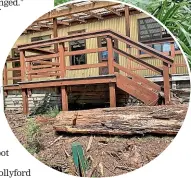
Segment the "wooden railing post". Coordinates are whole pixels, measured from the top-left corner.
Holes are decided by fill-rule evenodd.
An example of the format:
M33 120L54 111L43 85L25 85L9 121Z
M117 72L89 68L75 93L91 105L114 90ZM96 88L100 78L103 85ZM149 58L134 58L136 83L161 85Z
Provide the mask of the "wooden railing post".
M53 38L57 38L58 36L58 25L57 18L53 18ZM54 49L55 53L58 53L59 50L58 43L55 43L54 45ZM56 59L55 62L58 62L59 61L58 57L54 58Z
M170 104L171 99L170 88L170 81L169 72L169 68L167 63L163 62L163 74L164 86L164 90L165 104Z
M32 68L31 67L31 62L28 62L28 72L30 72ZM31 74L28 74L28 81L31 81L32 79Z
M25 60L25 51L20 51L20 59L21 73L21 81L24 82L25 80L26 69Z
M59 49L60 65L60 78L64 78L66 74L66 65L65 58L64 43L60 44L59 45ZM68 111L68 99L67 88L66 86L62 86L61 89L62 106L62 108L63 111Z
M126 32L126 36L130 37L130 15L129 6L125 6L125 22ZM126 48L129 48L130 50L130 45L126 44Z
M24 82L25 80L26 69L25 58L25 51L21 50L23 51L20 51L20 57L21 73L21 81ZM23 110L23 114L27 115L28 113L28 100L27 89L22 89L22 94Z
M114 61L114 57L113 53L114 55L112 40L112 39L108 37L106 38L107 42L108 56L108 68L109 74L114 74L114 67L113 63ZM110 107L116 107L116 94L115 87L115 83L109 83L109 91L110 103Z
M114 58L113 52L115 52L113 50L112 39L109 37L106 38L107 42L108 56L108 68L109 74L114 74L114 68L113 64Z
M170 45L171 51L171 56L174 60L175 56L175 46L173 41ZM172 65L172 70L171 74L176 74L176 69L175 60L174 63Z
M4 74L3 80L4 78L3 83L4 86L8 84L7 73L7 63L5 63L4 68L4 72L3 70Z
M53 38L57 38L58 36L58 29L57 18L53 18ZM58 43L54 44L54 50L57 54L58 50L58 44L56 44Z
M66 69L65 54L64 47L64 43L60 44L59 45L59 52L60 62L59 60L60 64L60 78L64 78L66 74Z
M7 74L7 62L5 62L3 73L3 84L5 87L8 83ZM8 94L6 90L4 90L4 96L6 97Z

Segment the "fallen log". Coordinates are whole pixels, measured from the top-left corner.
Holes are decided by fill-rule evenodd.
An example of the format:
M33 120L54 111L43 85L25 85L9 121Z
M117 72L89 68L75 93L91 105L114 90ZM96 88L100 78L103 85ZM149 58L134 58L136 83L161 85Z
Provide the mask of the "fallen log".
M186 115L187 109L187 105L180 105L178 106L172 105L170 106L154 106L150 107L146 106L142 106L130 108L126 107L122 108L117 108L97 109L85 111L80 111L75 125L72 124L72 119L74 115L74 112L64 112L60 114L57 118L53 127L55 131L60 132L72 134L81 134L104 135L124 136L137 135L151 134L170 135L176 135L178 132Z
M153 134L170 135L176 135L178 131L179 130L161 130L157 129L141 131L135 131L137 130L132 131L128 131L110 130L105 130L87 129L73 128L68 126L64 126L62 127L54 127L54 128L57 132L61 132L69 134L85 134L100 135L104 135L121 136L127 136L136 135Z

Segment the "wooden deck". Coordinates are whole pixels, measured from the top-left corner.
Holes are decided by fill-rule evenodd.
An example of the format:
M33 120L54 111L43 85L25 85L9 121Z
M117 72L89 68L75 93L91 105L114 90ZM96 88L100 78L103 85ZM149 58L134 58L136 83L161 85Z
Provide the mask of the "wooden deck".
M134 41L128 37L117 33L111 30L103 30L92 32L74 35L70 35L66 37L61 37L17 46L20 53L20 59L10 59L6 62L20 61L20 67L7 69L6 63L4 70L4 87L5 97L8 90L22 90L23 104L23 108L25 115L28 111L28 104L27 98L29 89L51 87L60 87L62 98L62 110L68 110L68 98L66 88L67 86L78 85L87 85L104 83L108 84L109 89L110 103L110 107L116 107L116 96L115 89L117 87L149 105L157 105L158 92L164 91L165 100L165 104L170 104L170 80L169 69L173 63L173 59L169 56L167 56L144 44ZM162 87L136 74L128 68L122 66L114 61L114 52L141 65L150 70L154 71L163 76L164 86ZM102 52L103 51L108 51L108 57L107 61L95 64L86 64L82 65L66 66L66 56L70 56L80 54L85 54ZM66 52L64 43L72 41L101 37L105 36L107 43L107 47ZM140 50L162 61L164 67L159 68L148 63L142 60L137 56L134 56L120 49L113 47L112 40L114 39ZM101 67L108 67L108 75L104 75L82 78L66 78L66 70L73 70L93 68L99 68ZM50 45L59 45L58 52L52 52L45 50L41 50L41 47L45 47ZM10 71L16 71L20 71L20 76L8 78L6 74ZM15 85L8 85L8 80L14 80L13 79L22 80ZM26 52L31 52L32 50L40 54L36 55L26 55ZM48 81L47 77L57 77ZM126 74L124 75L120 74L120 70ZM34 81L34 79L38 79L40 81ZM51 59L51 61L47 61L47 59ZM117 74L114 70L117 69Z

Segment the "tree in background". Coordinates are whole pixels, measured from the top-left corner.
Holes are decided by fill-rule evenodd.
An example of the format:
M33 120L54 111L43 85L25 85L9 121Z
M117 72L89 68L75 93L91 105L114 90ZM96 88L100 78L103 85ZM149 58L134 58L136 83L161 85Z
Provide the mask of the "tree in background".
M189 0L120 0L129 3L131 3L150 13L158 19L175 35L178 40L188 59L188 61L191 68L191 1ZM68 1L70 0L55 0L55 5L58 5Z
M54 0L54 5L56 6L63 3L70 1L68 0Z

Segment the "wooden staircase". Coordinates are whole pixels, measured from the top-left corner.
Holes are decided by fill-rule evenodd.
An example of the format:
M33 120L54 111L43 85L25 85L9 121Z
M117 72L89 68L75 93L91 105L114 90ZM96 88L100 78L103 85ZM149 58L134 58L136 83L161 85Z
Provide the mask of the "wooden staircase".
M120 71L124 72L125 74L126 75L122 75L119 71L119 73L116 73L116 86L129 94L145 103L147 105L157 105L158 103L159 96L159 92L164 92L164 96L165 104L170 104L170 82L169 67L173 64L173 60L171 57L167 56L160 52L144 44L137 42L134 41L128 37L115 32L114 31L110 31L110 38L112 39L116 39L119 41L139 50L143 51L151 56L152 56L162 61L163 65L163 69L152 65L141 59L137 56L135 56L129 53L125 50L122 50L115 47L111 45L111 40L107 39L108 47L108 52L110 55L108 54L108 64L110 73L111 75L114 71L112 67L116 68ZM163 76L163 87L160 86L154 83L143 77L138 75L129 69L117 63L112 59L114 59L113 52L114 52L132 61L137 63L145 68L150 70L158 74Z
M147 105L156 105L158 101L158 94L156 90L153 90L153 88L148 88L143 85L142 86L142 82L137 80L137 81L131 79L118 73L117 75L116 73L116 83L117 87L133 96L134 97L140 100L146 104Z

